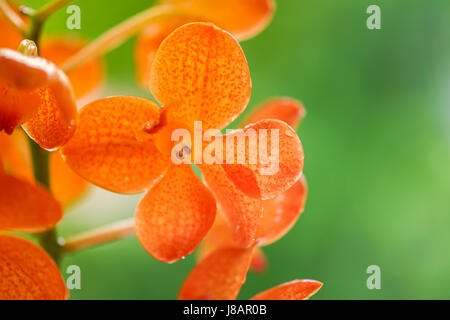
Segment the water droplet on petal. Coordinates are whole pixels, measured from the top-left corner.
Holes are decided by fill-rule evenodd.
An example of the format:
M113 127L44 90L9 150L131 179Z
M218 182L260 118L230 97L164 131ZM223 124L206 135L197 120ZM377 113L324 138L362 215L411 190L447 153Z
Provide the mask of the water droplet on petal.
M285 133L287 136L291 137L295 136L295 133L289 130L286 130Z

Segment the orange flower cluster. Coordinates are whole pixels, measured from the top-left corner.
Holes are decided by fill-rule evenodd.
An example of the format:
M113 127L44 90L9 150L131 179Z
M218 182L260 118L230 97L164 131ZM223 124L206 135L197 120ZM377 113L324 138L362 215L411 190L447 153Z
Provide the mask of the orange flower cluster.
M153 94L164 107L144 98L128 97L114 97L97 100L86 106L80 112L78 129L73 137L62 149L62 154L71 168L87 180L112 191L122 193L133 193L149 190L138 206L136 212L136 233L144 248L154 257L165 262L174 262L191 253L205 236L213 224L216 213L216 200L231 207L224 210L234 228L239 229L236 236L240 244L245 247L253 245L261 212L260 203L262 198L269 198L286 190L294 184L302 174L303 152L300 141L292 128L285 123L277 120L264 120L248 126L243 130L252 128L277 129L284 133L280 138L280 171L274 176L262 176L257 165L198 165L209 187L205 187L196 176L189 165L177 165L171 162L172 130L182 127L192 132L194 121L201 121L205 130L213 128L223 129L245 109L250 98L251 82L246 59L237 41L229 34L211 24L195 23L182 26L165 39L155 57L151 73L150 87ZM242 176L249 177L245 182Z
M206 242L212 237L217 237L216 230L223 229L230 239L209 242L209 252L187 280L180 294L180 298L232 299L236 297L253 255L253 246L272 243L286 233L295 222L303 208L306 195L306 185L302 178L303 152L300 141L290 125L276 117L295 125L304 112L302 105L289 99L270 101L243 131L253 128L277 129L284 133L280 138L280 171L273 176L262 176L257 165L199 164L207 188L203 185L188 165L174 165L170 159L171 142L170 133L177 128L185 128L192 132L194 121L201 121L206 129L215 128L223 129L245 109L250 97L251 83L247 63L239 45L233 37L212 24L192 23L180 27L165 39L156 53L150 74L150 87L153 94L164 107L160 108L153 102L144 98L128 97L115 97L97 100L83 108L80 113L78 130L73 138L61 149L66 161L75 171L89 181L115 192L132 193L148 190L136 209L136 233L142 245L156 259L166 262L174 262L191 253L205 237L216 219L216 224ZM216 202L227 223L221 223L220 216L216 217ZM228 289L217 294L209 291L219 289L222 282ZM216 275L210 265L220 266ZM303 286L297 284L298 290L304 290ZM228 280L238 281L231 285ZM231 278L222 281L225 276Z
M66 74L57 67L82 48L85 41L64 38L44 39L40 50L42 57L36 57L37 50L29 40L22 41L18 51L0 48L0 132L0 165L0 230L34 233L53 228L63 216L62 207L80 196L89 182L114 192L128 194L146 192L135 211L135 228L138 239L148 253L160 261L172 263L190 254L202 243L199 252L200 261L185 281L179 294L179 299L235 299L245 281L248 269L264 270L266 262L261 247L280 239L296 222L304 208L307 190L303 172L303 147L294 129L306 113L298 101L286 98L270 100L248 119L241 132L246 133L251 130L279 131L279 171L269 176L260 173L265 164L251 164L246 149L244 164L198 164L202 178L198 177L189 163L175 164L170 157L175 144L172 140L172 131L182 128L194 135L194 122L201 121L204 130L212 129L223 130L245 110L250 99L252 83L246 58L235 36L241 39L250 37L263 29L272 16L274 5L271 0L239 0L217 1L193 0L162 0L163 4L176 8L171 16L165 16L148 26L138 41L136 53L140 81L148 87L159 104L149 99L127 96L119 96L100 99L87 104L78 112L76 104L83 105L98 89L103 77L103 67L101 61L92 61ZM0 232L0 299L66 299L68 293L57 267L45 251L30 241ZM26 136L19 126L45 150L53 151L50 164L51 193L34 181ZM306 299L319 290L322 283L310 280L297 280L256 295L253 299ZM21 38L14 30L4 28L3 46L14 47ZM183 158L195 153L195 142L179 154ZM233 138L236 133L229 133L224 138ZM236 145L234 158L239 156ZM7 23L0 17L0 25Z

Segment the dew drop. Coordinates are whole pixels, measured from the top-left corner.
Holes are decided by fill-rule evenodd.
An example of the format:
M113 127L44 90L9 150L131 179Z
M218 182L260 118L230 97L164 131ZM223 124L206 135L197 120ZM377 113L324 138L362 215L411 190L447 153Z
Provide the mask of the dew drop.
M58 245L63 246L67 243L66 242L64 238L60 237L58 237L57 241Z
M296 136L295 135L292 131L288 130L286 130L285 133L285 135L289 136L290 137Z

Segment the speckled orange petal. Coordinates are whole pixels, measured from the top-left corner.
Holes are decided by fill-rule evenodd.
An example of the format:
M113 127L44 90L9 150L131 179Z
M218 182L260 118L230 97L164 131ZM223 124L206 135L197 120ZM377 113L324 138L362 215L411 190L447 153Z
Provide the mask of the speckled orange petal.
M69 81L64 73L58 69L55 76L56 79L50 83L47 87L38 90L40 98L40 105L37 114L27 121L24 128L28 135L34 140L43 148L49 150L53 150L66 144L73 135L75 130L77 111L75 96Z
M11 235L4 234L0 234L0 300L63 300L68 298L69 294L62 277L57 266L44 250L28 240Z
M21 125L35 114L36 114L40 104L40 99L38 93L34 91L30 92L22 92L11 88L0 76L0 131L4 130L8 134L12 133L16 127Z
M213 193L220 209L224 215L231 230L232 236L237 246L242 247L250 247L254 242L256 233L262 213L262 206L260 200L248 197L238 189L227 176L221 165L199 165L205 182Z
M61 151L64 159L75 172L90 182L103 188L120 193L138 193L149 187L161 178L169 165L170 158L163 156L157 149L152 141L138 138L143 128L147 126L158 125L160 116L160 108L151 100L135 97L112 97L98 100L87 105L80 111L78 127L74 136L64 147Z
M187 23L195 21L192 18L175 15L162 17L153 21L142 31L137 40L135 47L134 56L136 65L137 79L139 83L142 87L147 89L149 85L150 69L157 50L164 39L177 28Z
M150 88L157 100L167 107L172 117L183 120L188 126L193 126L195 120L202 121L203 131L212 128L220 130L237 118L247 105L251 94L251 81L246 58L238 42L228 33L211 24L203 23L191 23L180 27L164 40L157 52L150 73Z
M292 98L285 97L283 98L274 98L267 101L262 104L256 108L254 112L250 114L245 123L246 125L267 119L277 119L285 122L289 125L295 129L306 115L306 111L302 103Z
M283 284L258 294L250 300L306 300L316 293L322 287L323 283L313 280L294 280L294 281Z
M232 247L237 247L233 239L231 231L223 217L221 213L217 213L214 223L204 240L199 247L197 251L197 256L199 261L204 259L206 257L211 253L219 249L223 248Z
M245 282L250 263L253 253L253 249L245 249L227 248L216 251L209 255L196 266L191 272L183 284L179 294L179 300L232 300L236 299L242 286Z
M303 177L289 189L275 198L270 200L263 200L263 217L261 220L256 237L259 245L268 245L276 241L282 237L293 227L303 211L305 205L307 194L307 186L305 178Z
M103 62L99 59L88 61L88 62L69 72L67 75L72 85L77 100L81 100L94 96L96 92L98 92L104 80L104 69ZM40 52L41 56L53 62L57 65L61 65L86 45L87 41L83 39L74 37L58 37L54 38L44 38L40 47Z
M59 203L43 187L35 185L29 182L15 178L4 173L0 173L0 230L9 230L27 232L39 232L54 227L62 217L62 209Z
M228 176L243 193L250 197L260 199L271 199L290 188L302 176L304 157L303 148L300 140L295 131L284 122L277 120L263 120L246 127L241 131L229 134L225 140L227 140L231 137L253 132L257 138L257 144L248 143L247 141L245 150L240 150L237 143L237 139L233 139L234 143L234 165L228 162L222 165ZM240 160L241 152L245 161ZM256 155L253 159L251 155Z
M87 181L75 173L66 163L62 158L60 152L53 152L50 157L50 182L53 195L59 202L65 206L69 205L81 197L88 187Z
M22 130L16 129L10 136L0 131L0 160L3 164L7 172L13 176L19 178L29 181L34 181L33 171L31 165L31 158L29 150L29 146L25 134Z
M213 22L236 36L240 39L246 39L256 35L268 25L272 17L275 10L275 4L273 0L228 0L224 1L212 0L163 0L162 2L176 6L178 11L188 14L204 18L205 20Z
M237 244L234 242L231 231L221 214L217 214L214 223L212 227L205 238L202 242L197 251L197 257L199 261L203 260L205 258L211 253L219 249L228 248L238 248ZM264 272L267 267L267 260L263 252L260 248L256 248L250 265L250 270L257 272Z
M149 190L137 207L135 219L136 223L136 233L139 240L148 253L158 260L165 262L174 262L192 253L205 236L213 224L216 213L216 203L208 189L202 184L189 165L177 166L173 165L162 180Z

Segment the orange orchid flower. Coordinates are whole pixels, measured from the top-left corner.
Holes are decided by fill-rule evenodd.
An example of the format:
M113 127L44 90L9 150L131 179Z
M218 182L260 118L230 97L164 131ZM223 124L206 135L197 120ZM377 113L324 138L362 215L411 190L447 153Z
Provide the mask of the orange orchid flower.
M267 267L267 262L263 252L260 247L268 245L276 241L286 234L294 225L300 216L304 209L307 193L307 186L305 178L301 177L291 188L272 199L257 201L253 201L257 212L261 212L262 216L256 227L255 238L255 242L258 246L255 250L251 264L250 269L261 272ZM199 260L201 260L212 252L220 248L233 247L237 248L241 247L239 242L233 236L233 230L240 230L240 226L246 222L234 222L233 217L245 217L245 213L240 213L235 211L235 206L231 207L224 196L223 202L219 202L220 213L217 217L213 226L200 247L198 254ZM295 127L299 124L306 114L305 109L301 103L294 99L288 98L274 98L257 107L255 112L248 117L243 125L246 125L266 119L276 119L284 121L291 126ZM229 224L222 216L223 214L225 218L232 217ZM245 212L248 208L243 207L242 210ZM218 188L217 193L223 192Z
M180 290L179 295L179 300L234 300L236 299L243 284L245 283L247 274L253 254L254 249L223 248L211 253L204 259L193 269L184 282ZM264 292L258 294L251 299L254 300L305 300L309 298L317 292L322 287L322 283L314 280L296 280L281 285Z
M75 129L76 111L75 98L70 84L65 74L52 63L47 60L36 56L37 50L33 42L25 39L19 48L30 55L7 49L0 49L0 131L4 130L10 134L16 126L22 125L30 137L36 141L43 148L49 150L59 147L68 141L73 134Z
M64 300L68 298L69 294L62 277L57 266L44 250L30 241L16 236L0 233L0 300Z
M233 34L238 40L244 40L253 37L266 27L269 23L275 10L274 0L166 0L160 0L159 4L174 6L173 14L160 17L147 26L141 33L136 43L135 54L135 59L137 67L137 77L140 84L144 87L148 87L149 76L152 62L156 52L162 41L177 28L187 23L194 22L211 22Z
M72 169L87 180L106 189L120 193L135 193L148 190L136 209L136 234L143 247L156 259L166 262L174 262L191 253L205 236L213 224L216 213L216 203L212 194L196 176L188 164L175 165L171 160L172 141L170 136L175 129L181 128L194 132L194 121L202 121L204 130L213 129L221 130L238 117L246 107L251 94L251 82L247 62L239 44L230 34L212 24L204 23L192 23L180 27L164 40L156 54L151 72L150 89L163 108L148 99L133 97L112 97L95 101L82 108L79 114L79 126L73 138L61 150L64 158ZM293 129L283 122L276 120L267 120L250 125L246 130L253 128L276 129L283 133L280 138L279 144L284 153L280 155L280 170L270 181L259 174L258 166L244 165L234 169L218 164L203 164L199 166L204 176L213 174L227 183L227 200L242 208L248 204L260 202L262 198L278 194L291 187L301 175L303 163L303 152L300 141ZM254 238L251 233L257 232L243 223L241 233L246 246L252 245ZM251 225L260 218L260 212L254 213L249 206L248 211L241 220L252 220ZM256 183L246 186L236 177L241 173ZM186 154L196 154L191 143ZM232 192L242 194L239 199ZM260 198L250 198L246 193Z

